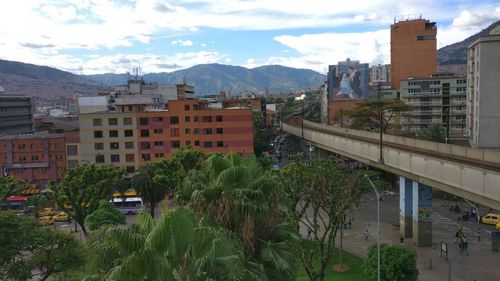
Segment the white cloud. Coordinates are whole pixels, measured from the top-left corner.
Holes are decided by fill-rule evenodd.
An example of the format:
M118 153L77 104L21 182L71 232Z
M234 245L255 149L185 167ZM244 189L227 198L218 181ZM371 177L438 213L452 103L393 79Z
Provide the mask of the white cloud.
M200 46L202 47L206 47L207 46L206 43L201 43Z
M186 40L179 39L171 41L172 46L173 45L177 45L177 44L181 46L192 46L193 44L194 43L190 40Z

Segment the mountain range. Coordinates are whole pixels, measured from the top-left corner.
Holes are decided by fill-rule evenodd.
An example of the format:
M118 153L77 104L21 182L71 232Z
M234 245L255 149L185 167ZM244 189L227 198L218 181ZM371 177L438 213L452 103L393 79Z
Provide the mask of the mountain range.
M189 68L168 73L151 73L143 75L144 80L148 82L156 82L160 84L180 83L185 82L194 86L196 95L217 94L222 91L238 94L246 91L261 92L267 88L270 93L294 91L319 87L326 79L325 75L308 69L299 69L275 65L262 66L250 69L244 67L219 64L200 64ZM49 99L61 96L72 96L75 92L87 94L96 94L100 87L107 87L126 83L129 78L129 74L113 74L79 75L49 67L4 60L0 60L0 85L4 88L6 93L25 93L31 96ZM461 75L465 75L467 46L480 36L488 33L496 23L462 41L440 48L437 52L438 71L452 71Z

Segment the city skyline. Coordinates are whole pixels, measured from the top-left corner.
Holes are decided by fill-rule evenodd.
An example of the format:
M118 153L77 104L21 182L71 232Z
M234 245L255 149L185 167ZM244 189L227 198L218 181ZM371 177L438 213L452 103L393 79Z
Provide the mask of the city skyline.
M396 17L408 15L417 16L436 22L438 30L437 39L438 48L460 41L479 31L500 18L500 4L496 1L483 0L478 3L467 1L406 1L396 4L391 1L372 1L368 3L333 3L329 1L207 1L203 0L174 2L146 0L130 1L95 1L74 0L70 1L21 1L9 3L9 9L0 10L1 59L51 66L78 74L123 73L139 67L143 73L158 72L170 72L203 63L218 63L252 67L271 64L310 69L326 74L328 65L349 58L372 64L390 63L390 26Z

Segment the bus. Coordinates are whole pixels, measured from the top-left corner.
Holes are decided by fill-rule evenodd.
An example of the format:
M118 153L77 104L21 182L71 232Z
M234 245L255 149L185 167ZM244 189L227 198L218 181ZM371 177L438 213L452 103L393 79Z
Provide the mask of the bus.
M109 201L121 212L128 215L132 214L136 214L137 212L143 208L143 202L141 198L139 197L130 197L124 198L120 197L118 198L113 198L113 199Z

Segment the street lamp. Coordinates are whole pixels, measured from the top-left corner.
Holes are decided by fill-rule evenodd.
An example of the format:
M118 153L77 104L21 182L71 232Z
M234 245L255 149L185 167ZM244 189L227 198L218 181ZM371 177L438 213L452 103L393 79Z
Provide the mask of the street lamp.
M377 248L377 281L380 281L380 201L381 197L375 186L366 173L365 176L367 180L368 180L374 191L376 195L377 199Z

